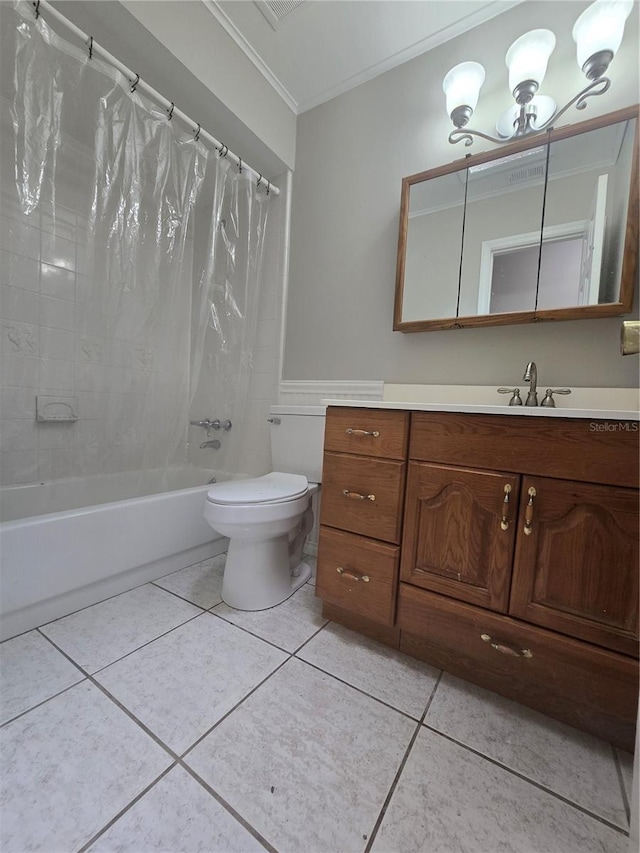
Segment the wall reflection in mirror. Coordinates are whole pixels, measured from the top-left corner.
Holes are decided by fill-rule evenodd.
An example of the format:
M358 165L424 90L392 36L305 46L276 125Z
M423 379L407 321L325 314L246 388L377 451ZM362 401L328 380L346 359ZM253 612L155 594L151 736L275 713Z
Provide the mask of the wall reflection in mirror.
M636 154L637 112L635 108L614 115L622 120L596 119L570 129L543 134L526 143L518 143L510 154L479 155L446 167L404 179L394 328L404 331L530 321L538 319L572 319L584 316L612 316L630 311L637 258L637 207L631 184L637 181Z

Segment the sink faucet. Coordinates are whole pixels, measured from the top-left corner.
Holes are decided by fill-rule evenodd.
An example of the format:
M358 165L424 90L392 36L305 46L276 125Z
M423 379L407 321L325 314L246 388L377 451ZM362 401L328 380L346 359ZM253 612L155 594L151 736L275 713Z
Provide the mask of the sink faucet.
M537 387L537 368L535 362L529 362L526 367L523 377L523 381L530 383L530 388L525 405L531 407L538 406Z

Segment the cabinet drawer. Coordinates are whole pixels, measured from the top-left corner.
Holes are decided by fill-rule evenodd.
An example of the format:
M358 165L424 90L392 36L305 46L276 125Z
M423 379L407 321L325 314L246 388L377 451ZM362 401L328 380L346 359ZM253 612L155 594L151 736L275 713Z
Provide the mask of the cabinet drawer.
M321 523L327 525L398 544L400 540L405 472L405 464L400 462L324 452L321 515Z
M409 412L361 408L328 407L325 428L325 450L390 459L405 460L407 447L409 416Z
M401 583L398 604L397 620L401 631L401 649L436 666L601 737L624 749L633 750L634 745L638 691L638 663L631 658L532 626ZM498 649L482 639L483 635L490 637ZM530 657L521 654L526 648Z
M598 430L605 424L582 419L575 419L476 414L418 412L413 415L409 453L411 459L478 468L492 469L498 465L501 470L556 478L632 487L637 487L639 473L638 426L636 422L622 422L618 430Z
M321 527L318 548L316 594L325 601L375 622L390 626L394 624L399 552L399 548L337 530Z

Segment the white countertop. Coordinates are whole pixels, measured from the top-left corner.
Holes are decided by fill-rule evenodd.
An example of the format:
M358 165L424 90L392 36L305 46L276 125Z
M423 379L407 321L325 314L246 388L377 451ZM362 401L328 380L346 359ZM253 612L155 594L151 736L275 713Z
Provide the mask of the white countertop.
M508 406L509 395L504 395L505 403L488 403L497 393L496 386L438 386L416 385L384 385L383 400L341 399L327 399L322 401L325 405L415 411L491 414L526 417L577 418L605 421L627 421L640 420L637 389L587 388L574 388L571 396L556 397L556 407L546 407ZM544 397L545 389L538 388L539 400ZM526 399L527 387L521 390L522 398ZM570 399L574 406L567 405Z

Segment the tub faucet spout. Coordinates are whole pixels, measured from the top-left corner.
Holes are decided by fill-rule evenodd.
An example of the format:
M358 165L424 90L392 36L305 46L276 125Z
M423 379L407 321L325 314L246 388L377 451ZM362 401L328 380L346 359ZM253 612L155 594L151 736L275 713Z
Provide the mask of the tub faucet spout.
M216 439L211 439L213 440L206 441L200 444L200 449L210 448L213 449L218 449L222 446L220 440Z
M528 382L530 386L530 388L525 405L533 407L538 406L537 387L537 367L535 362L529 362L526 367L523 377L523 381Z

